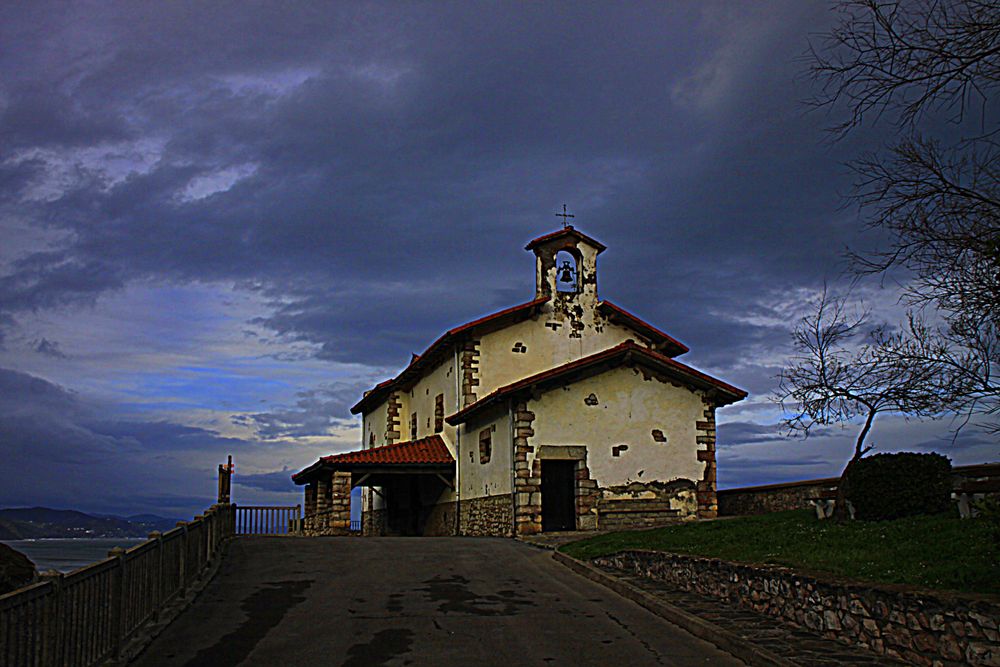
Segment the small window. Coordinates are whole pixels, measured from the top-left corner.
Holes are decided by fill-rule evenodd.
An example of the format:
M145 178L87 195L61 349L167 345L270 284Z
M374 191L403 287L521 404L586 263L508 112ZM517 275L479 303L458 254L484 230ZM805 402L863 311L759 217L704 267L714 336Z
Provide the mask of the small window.
M410 439L414 441L417 437L417 412L412 412L410 418Z
M436 395L435 399L434 420L434 433L438 433L442 432L444 424L444 393Z
M491 456L491 436L492 430L488 428L481 431L479 438L480 462L482 464L489 463Z

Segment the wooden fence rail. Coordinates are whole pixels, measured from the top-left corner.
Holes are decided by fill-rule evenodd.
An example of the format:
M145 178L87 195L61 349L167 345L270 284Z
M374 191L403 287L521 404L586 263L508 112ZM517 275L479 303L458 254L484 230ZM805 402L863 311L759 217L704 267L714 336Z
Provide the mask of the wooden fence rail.
M302 535L301 506L288 507L266 506L234 506L235 512L235 534L239 536L259 535L264 536L287 535Z
M223 542L235 534L235 506L220 503L190 522L180 522L176 528L162 534L152 533L149 540L129 549L114 548L106 559L66 574L52 572L44 574L40 582L0 597L0 666L46 667L50 665L69 665L87 667L119 658L126 643L148 622L156 619L166 604L185 593L188 587L204 574L219 555Z

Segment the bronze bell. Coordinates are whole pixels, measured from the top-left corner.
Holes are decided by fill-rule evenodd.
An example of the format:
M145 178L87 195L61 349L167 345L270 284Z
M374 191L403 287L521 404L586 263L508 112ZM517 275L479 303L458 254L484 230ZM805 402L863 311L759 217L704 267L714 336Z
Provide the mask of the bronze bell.
M570 283L574 282L573 273L573 268L570 262L568 260L563 262L562 266L560 268L560 273L559 282Z

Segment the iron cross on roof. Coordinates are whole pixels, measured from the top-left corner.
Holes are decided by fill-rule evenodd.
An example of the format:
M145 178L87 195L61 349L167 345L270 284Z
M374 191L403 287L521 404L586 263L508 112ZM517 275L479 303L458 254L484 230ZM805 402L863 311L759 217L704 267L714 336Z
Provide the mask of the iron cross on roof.
M576 217L572 214L568 214L567 210L567 206L568 205L564 204L562 213L554 214L558 217L563 217L563 228L565 229L568 225L568 219Z

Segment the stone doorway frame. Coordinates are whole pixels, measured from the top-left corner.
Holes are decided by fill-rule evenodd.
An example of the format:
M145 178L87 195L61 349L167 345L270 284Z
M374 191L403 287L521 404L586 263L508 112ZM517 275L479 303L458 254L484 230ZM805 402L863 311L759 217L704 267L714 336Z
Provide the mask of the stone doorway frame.
M542 499L541 495L542 461L573 461L574 467L575 530L592 530L596 528L596 516L592 511L595 506L599 494L596 480L591 479L587 461L587 447L583 445L564 446L560 445L541 445L533 458L528 476L520 478L524 480L523 487L531 491L519 491L515 495L515 518L517 533L522 535L542 532Z

